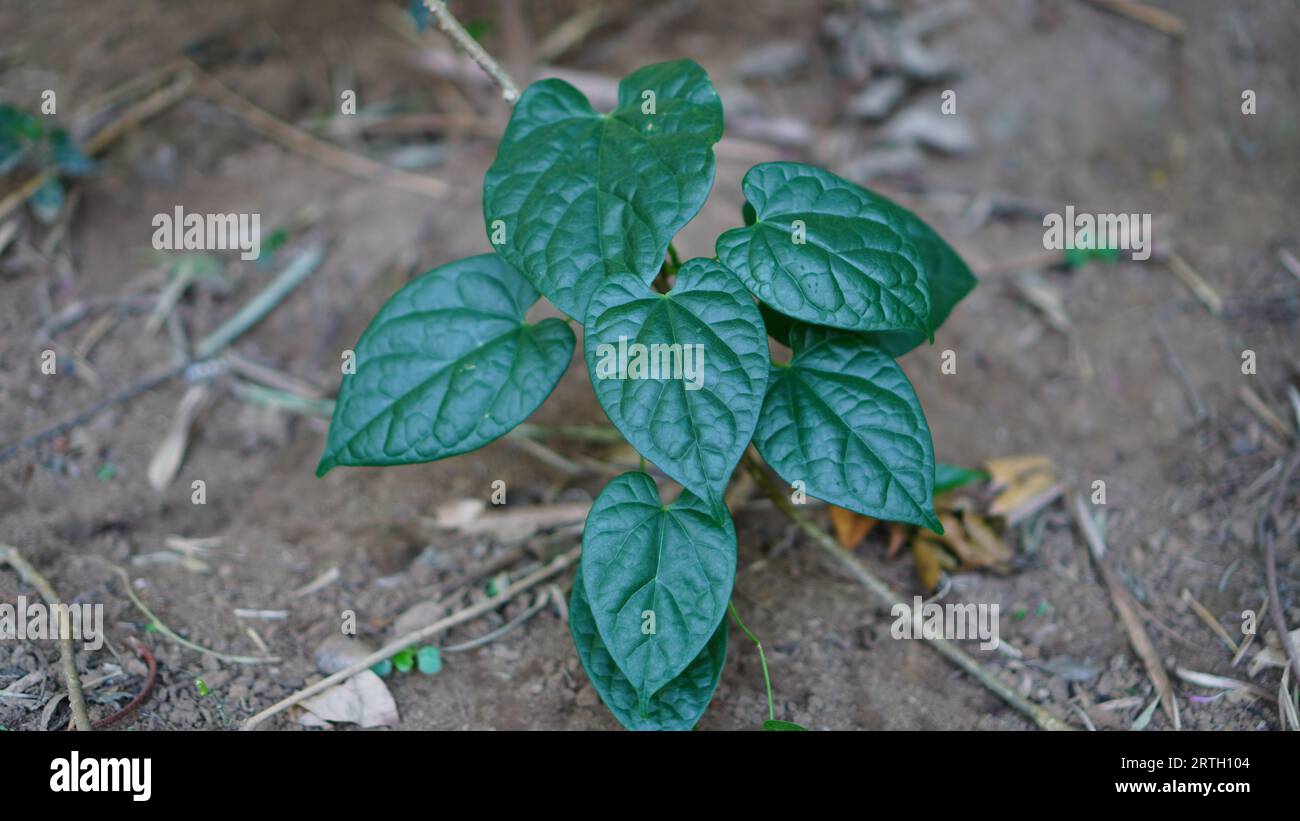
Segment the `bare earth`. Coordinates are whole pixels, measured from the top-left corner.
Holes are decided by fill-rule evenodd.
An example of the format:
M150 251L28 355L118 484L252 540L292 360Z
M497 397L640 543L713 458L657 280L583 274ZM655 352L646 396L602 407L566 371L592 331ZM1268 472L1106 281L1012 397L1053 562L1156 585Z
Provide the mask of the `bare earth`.
M1300 378L1300 280L1278 261L1281 249L1300 255L1293 208L1300 199L1299 17L1289 2L1171 4L1189 25L1183 44L1079 2L989 2L929 40L962 65L959 79L913 87L908 100L934 100L949 86L980 144L964 157L928 156L922 168L878 181L883 191L900 192L966 256L982 280L935 339L903 360L926 409L940 460L966 465L1013 453L1048 453L1074 482L1107 482L1106 533L1121 579L1152 616L1149 631L1168 666L1247 679L1247 671L1179 598L1186 588L1231 632L1264 601L1263 563L1254 532L1272 484L1253 484L1295 445L1249 410L1237 393L1248 385L1289 425L1286 386ZM68 600L105 603L109 646L79 658L87 680L120 663L126 673L91 691L92 716L107 715L137 691L144 671L124 640L147 626L104 560L128 567L147 606L190 640L227 653L258 654L249 625L283 662L256 666L222 663L149 634L160 668L155 692L121 728L228 728L319 676L311 654L352 609L364 638L381 645L396 617L507 548L432 528L432 511L454 498L486 498L493 479L506 481L512 506L592 499L604 478L564 476L507 440L447 462L384 470L345 468L314 478L326 423L241 402L218 379L177 478L161 493L150 489L145 470L187 386L177 380L99 416L66 439L0 463L0 541L18 546ZM451 135L435 175L451 192L435 200L338 173L267 139L201 95L192 96L117 142L85 182L62 254L36 256L47 230L23 216L23 240L0 259L0 447L39 430L172 363L167 331L146 337L139 313L113 324L87 357L95 375L40 375L41 326L72 302L157 292L150 218L172 210L261 213L264 233L315 203L324 213L311 231L331 244L326 264L235 347L244 355L334 391L340 358L384 299L411 274L488 249L480 208L481 179L496 150L494 138ZM0 7L0 99L35 109L44 88L57 89L61 114L167 60L202 37L235 50L212 70L221 80L278 117L301 126L337 107L337 88L356 87L361 108L395 100L416 111L454 110L498 134L507 107L472 81L463 97L412 64L415 47L378 21L378 4L351 1L218 3L109 0L94 3L9 2ZM1033 726L920 643L890 639L890 614L807 542L768 504L757 499L735 512L741 547L735 604L767 647L779 716L814 729L1026 729ZM739 222L741 175L756 161L793 157L835 166L867 145L873 129L843 113L852 89L835 72L819 19L834 3L707 2L682 15L665 4L625 2L558 63L616 77L639 65L682 55L698 60L728 97L740 58L775 38L804 44L808 63L786 78L750 82L747 89L769 115L809 121L816 137L806 148L724 142L713 196L677 244L684 256L712 255L712 237ZM1065 508L1046 512L1008 575L956 575L949 598L1002 605L1002 636L1028 659L967 648L1031 699L1079 727L1078 703L1099 727L1129 728L1152 689ZM617 726L587 682L559 613L550 609L484 648L447 656L441 674L389 679L404 729L611 729ZM1017 295L1009 261L1042 251L1040 216L975 219L925 192L997 192L1093 212L1152 212L1158 244L1177 247L1226 302L1217 318L1157 259L1045 271L1041 279L1059 295L1074 343ZM754 648L733 630L727 669L702 729L756 729L767 714ZM39 729L45 702L62 690L55 643L0 642L0 690L35 669L47 671L36 700L0 699L0 726ZM191 340L213 329L276 273L230 257L231 288L199 287L178 308ZM1277 729L1274 703L1192 698L1218 692L1175 681L1186 728ZM605 423L579 359L533 421L544 424ZM164 550L167 535L219 538L205 573L139 559ZM909 559L886 562L879 533L859 556L907 596L920 591ZM1294 539L1280 547L1279 570L1289 625L1300 625L1300 567ZM456 3L463 19L497 20L484 41L501 54L514 34L495 4ZM528 3L526 42L568 17L576 3ZM1152 328L1155 315L1207 416L1201 422ZM505 622L523 603L439 640L460 643ZM72 351L94 319L55 333L56 351ZM297 600L288 595L335 566L339 581ZM234 608L287 609L285 621L238 620ZM0 602L35 593L0 571ZM1108 713L1097 702L1140 695L1142 705ZM193 480L207 482L207 506L189 503ZM1240 114L1244 88L1257 92L1258 114ZM942 350L957 352L957 374L940 374ZM1241 374L1242 350L1256 352L1258 374ZM1276 668L1251 679L1276 694ZM551 443L571 455L601 450ZM298 727L291 711L272 726ZM1171 726L1158 710L1149 727Z

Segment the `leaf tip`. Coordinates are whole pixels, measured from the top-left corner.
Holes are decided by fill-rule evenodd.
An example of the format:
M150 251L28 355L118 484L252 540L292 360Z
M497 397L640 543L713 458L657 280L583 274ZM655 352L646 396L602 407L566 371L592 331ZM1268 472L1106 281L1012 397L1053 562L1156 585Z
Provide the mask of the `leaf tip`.
M336 460L331 457L327 453L322 455L321 459L315 471L315 476L319 478L325 475L338 464Z
M937 535L943 535L945 531L943 525L933 512L929 511L923 511L923 516L925 520L922 524Z

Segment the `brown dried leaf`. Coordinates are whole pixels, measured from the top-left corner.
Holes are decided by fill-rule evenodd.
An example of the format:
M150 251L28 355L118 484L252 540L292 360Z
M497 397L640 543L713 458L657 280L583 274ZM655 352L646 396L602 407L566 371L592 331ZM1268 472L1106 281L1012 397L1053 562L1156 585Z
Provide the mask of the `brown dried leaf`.
M944 529L944 533L940 535L926 534L927 539L937 539L950 548L965 566L974 568L982 566L979 561L980 557L977 550L968 542L963 528L957 516L951 513L939 513L938 517Z
M908 532L907 526L896 522L888 522L889 532L889 536L886 554L886 559L891 560L896 557L899 551L905 543Z
M830 504L830 514L837 540L843 549L850 550L855 548L874 528L878 524L878 520Z
M365 728L381 726L395 726L399 721L397 707L386 685L378 675L369 670L363 670L341 683L305 700L301 704L305 711L299 718L300 723L309 726L322 726L328 723L353 723Z
M917 575L925 592L930 593L937 589L941 574L941 557L944 552L937 543L922 535L918 535L910 545Z

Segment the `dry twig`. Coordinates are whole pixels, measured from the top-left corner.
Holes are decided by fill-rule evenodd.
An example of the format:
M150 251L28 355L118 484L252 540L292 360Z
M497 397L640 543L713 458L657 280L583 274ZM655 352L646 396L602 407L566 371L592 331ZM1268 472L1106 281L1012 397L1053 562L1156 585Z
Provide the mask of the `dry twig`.
M1169 12L1135 0L1090 0L1093 4L1174 38L1180 39L1185 36L1186 26L1181 18Z
M380 181L409 192L435 198L443 197L449 189L443 180L404 171L325 142L278 118L252 103L207 73L196 64L190 63L187 67L199 83L201 90L257 130L291 150L301 153L336 170L370 181Z
M1238 652L1239 647L1219 621L1191 594L1190 590L1183 588L1181 595L1182 599L1192 610L1225 644L1234 655Z
M1241 385L1238 390L1238 396L1241 400L1256 416L1285 441L1294 438L1294 434L1290 428L1252 388L1246 385Z
M1261 519L1258 528L1258 536L1264 547L1266 579L1274 626L1278 633L1278 638L1295 673L1296 680L1300 682L1300 658L1291 640L1285 618L1285 611L1281 605L1278 589L1276 561L1278 530L1281 507L1292 477L1300 465L1300 449L1298 449L1283 471L1274 489L1267 514Z
M1167 259L1166 264L1171 272L1196 296L1213 315L1218 316L1222 314L1224 307L1223 299L1207 281L1180 255L1172 252Z
M1146 631L1138 614L1136 602L1111 568L1106 558L1106 544L1088 510L1082 494L1074 493L1072 509L1099 572L1110 594L1112 602L1121 619L1132 645L1143 663L1156 690L1163 710L1174 728L1179 730L1181 725L1171 683L1158 653Z
M66 607L58 607L61 601L49 581L22 556L16 547L0 543L0 563L6 563L13 567L26 582L37 589L51 610L59 614L60 647L63 672L67 687L69 704L72 712L74 726L80 731L90 731L92 727L88 714L76 665L75 652L70 629L70 615Z

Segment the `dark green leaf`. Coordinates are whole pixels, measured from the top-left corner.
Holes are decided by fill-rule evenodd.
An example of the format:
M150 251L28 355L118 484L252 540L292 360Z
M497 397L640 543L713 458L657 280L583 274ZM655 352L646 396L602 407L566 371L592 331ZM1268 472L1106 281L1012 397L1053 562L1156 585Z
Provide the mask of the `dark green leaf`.
M18 140L8 135L0 134L0 175L7 174L20 164L26 151L26 145Z
M931 325L929 333L918 331L883 331L867 333L867 337L892 356L899 357L925 342L946 320L955 306L975 288L977 281L967 265L947 243L931 228L919 219L909 213L910 219L905 222L908 233L919 253L922 269L927 278L931 294Z
M552 317L534 325L524 322L525 312L537 300L537 292L498 256L487 254L451 263L427 273L401 288L378 312L356 346L356 373L344 376L318 476L337 465L387 465L429 461L468 452L488 444L526 419L550 394L569 363L575 343L572 331L564 321Z
M39 119L34 115L9 104L0 104L0 138L10 138L20 142L34 142L40 140L45 130Z
M934 493L938 495L974 482L983 480L988 478L988 474L982 471L936 462L935 467L935 488Z
M736 534L726 510L712 507L685 489L671 505L662 505L656 485L646 473L632 472L617 477L605 487L590 511L584 531L581 572L602 641L644 705L656 693L692 663L722 620L734 581L736 562Z
M932 329L932 302L926 267L939 255L942 241L914 215L886 199L823 170L802 164L780 162L757 165L744 176L743 191L758 220L752 225L724 232L717 241L718 260L732 269L759 298L782 314L807 322L860 331L914 330L928 335Z
M637 690L622 672L603 643L584 590L582 573L575 575L570 603L569 625L580 660L601 699L623 726L631 730L690 730L695 726L710 702L720 677L725 660L727 643L727 627L725 619L720 621L707 644L685 670L651 697L643 710Z
M51 224L56 220L65 200L65 191L63 186L57 178L51 177L27 199L28 204L36 218L44 224Z
M53 161L58 165L60 173L70 177L82 176L94 170L94 163L82 151L71 138L65 130L59 129L51 133L50 140Z
M769 336L786 347L790 346L789 337L793 326L803 324L776 311L764 303L758 303L765 328Z
M634 448L673 478L713 504L720 504L731 473L753 435L768 378L769 353L761 318L753 300L733 274L714 260L688 260L678 272L675 286L667 295L656 293L633 276L611 277L592 297L585 327L585 354L593 388L610 419Z
M917 397L901 368L885 352L866 343L860 335L803 325L791 329L794 357L788 367L775 367L753 442L764 458L787 483L802 482L807 494L873 518L914 523L942 533L933 511L934 459L930 432Z
M806 731L806 728L796 723L780 720L771 719L763 722L762 729L766 731Z
M553 303L572 318L584 319L589 299L607 273L629 271L650 283L662 265L670 239L699 211L711 188L715 166L712 146L722 135L722 106L704 70L687 59L639 68L620 83L618 107L608 115L595 111L578 89L558 79L538 81L523 92L484 183L484 211L489 238L498 250ZM642 113L649 108L647 92L653 92L654 113Z

